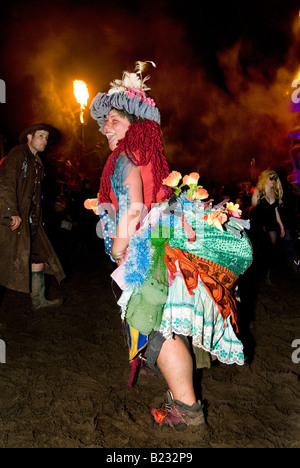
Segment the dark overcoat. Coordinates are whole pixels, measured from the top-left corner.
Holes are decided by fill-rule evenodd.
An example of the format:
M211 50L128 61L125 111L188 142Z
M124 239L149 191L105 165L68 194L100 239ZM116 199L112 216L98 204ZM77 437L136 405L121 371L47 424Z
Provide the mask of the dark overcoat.
M42 167L42 161L37 153L34 157L27 144L17 146L10 151L0 167L0 285L10 289L26 293L30 292L31 276L31 266L30 262L31 244L29 217L32 199L35 188L35 174L34 165L38 162ZM45 272L56 276L59 283L65 276L62 266L43 228L42 216L40 216L36 241L36 246L45 263ZM10 216L21 216L22 222L17 230L12 231L10 225ZM36 189L36 199L41 200L41 183L39 179Z

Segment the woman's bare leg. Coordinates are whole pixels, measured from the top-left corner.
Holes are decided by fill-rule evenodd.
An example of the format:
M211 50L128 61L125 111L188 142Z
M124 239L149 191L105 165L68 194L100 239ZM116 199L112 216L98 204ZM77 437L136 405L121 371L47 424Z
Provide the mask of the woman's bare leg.
M157 360L157 364L167 382L175 400L177 400L187 405L191 406L196 402L196 398L193 383L193 361L190 352L182 340L177 335L174 339L165 340Z

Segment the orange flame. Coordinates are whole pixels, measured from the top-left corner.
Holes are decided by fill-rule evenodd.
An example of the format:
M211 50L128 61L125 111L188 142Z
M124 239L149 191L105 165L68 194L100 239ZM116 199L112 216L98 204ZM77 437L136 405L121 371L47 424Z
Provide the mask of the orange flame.
M77 101L81 106L81 109L84 109L87 104L87 101L89 97L88 89L86 84L82 81L76 79L73 83L74 94Z
M75 97L77 101L80 105L81 112L80 115L80 120L82 124L84 123L83 112L87 103L89 96L88 89L86 83L80 80L76 80L74 81L73 82L73 88Z

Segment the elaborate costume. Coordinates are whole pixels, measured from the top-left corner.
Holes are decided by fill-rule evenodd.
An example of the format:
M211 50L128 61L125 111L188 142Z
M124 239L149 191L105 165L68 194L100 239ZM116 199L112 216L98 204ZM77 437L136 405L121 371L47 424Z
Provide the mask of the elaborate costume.
M112 276L124 291L119 303L123 311L122 317L142 333L160 331L167 340L175 334L191 337L193 346L201 348L216 357L222 362L229 364L236 363L240 365L244 364L243 346L236 336L232 325L237 326L236 305L233 295L234 287L238 277L245 272L252 262L252 246L243 228L250 226L248 222L234 216L241 216L238 207L231 204L213 207L212 203L199 200L188 200L187 192L183 192L176 200L172 200L171 206L166 202L153 207L140 229L130 240L127 258ZM162 289L167 287L166 301L162 301L160 310L155 311L160 318L159 322L154 318L152 310L149 306L149 288L147 284L152 281L152 296L162 298ZM134 307L134 315L131 311L132 302L137 303L137 296L142 307ZM148 301L148 324L145 315L145 305ZM131 353L130 358L135 358Z
M185 343L188 336L194 348L212 356L227 364L236 363L242 365L244 361L243 346L236 336L234 329L237 311L233 291L237 279L252 263L252 249L244 229L249 227L248 221L242 220L238 205L231 203L214 206L206 190L198 184L199 174L193 173L183 178L180 173L173 171L170 175L163 151L160 131L158 125L160 118L154 101L147 97L145 83L141 74L143 67L138 61L138 74L124 73L123 80L115 81L111 90L106 94L98 93L91 106L92 116L98 121L101 131L105 133L105 117L113 110L118 109L143 119L131 124L109 158L103 172L98 201L88 200L84 206L100 214L98 235L104 238L106 251L114 262L115 257L123 261L111 276L123 291L118 303L122 311L122 319L127 323L129 350L129 358L132 368L129 385L133 383L141 361L140 356L145 356L151 369L155 369L158 354L152 352L154 348L159 353L164 341L179 335ZM135 233L129 237L126 253L121 256L111 253L122 217L126 215L135 196L134 181L131 185L130 172L138 165L141 177L144 206ZM180 413L178 424L182 423L182 414L189 414L190 409L195 418L184 424L202 424L204 419L201 405L197 402L186 410L178 400L171 402L172 409L170 415L175 411ZM172 426L173 422L166 416L167 410L162 414L153 409L156 422L165 421Z

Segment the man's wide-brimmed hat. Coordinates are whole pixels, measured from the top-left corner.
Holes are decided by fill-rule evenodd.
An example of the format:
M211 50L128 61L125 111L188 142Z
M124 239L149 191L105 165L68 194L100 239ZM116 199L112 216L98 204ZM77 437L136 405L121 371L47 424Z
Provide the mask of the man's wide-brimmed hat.
M146 91L150 90L145 83L150 77L142 78L142 73L146 67L147 63L151 63L155 68L156 65L152 62L136 62L136 73L123 72L122 80L116 80L110 84L112 86L108 93L98 93L92 102L90 108L92 117L97 121L100 127L100 131L104 134L103 127L105 118L112 109L122 110L141 119L148 119L160 124L160 113L154 100L146 95Z
M19 137L19 141L22 145L23 144L27 143L27 135L37 131L42 130L49 132L48 145L52 145L54 143L60 138L60 134L58 130L51 126L47 124L39 123L41 124L35 124L21 132L20 136Z

